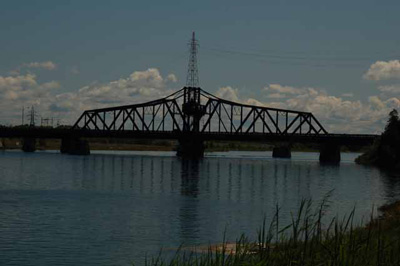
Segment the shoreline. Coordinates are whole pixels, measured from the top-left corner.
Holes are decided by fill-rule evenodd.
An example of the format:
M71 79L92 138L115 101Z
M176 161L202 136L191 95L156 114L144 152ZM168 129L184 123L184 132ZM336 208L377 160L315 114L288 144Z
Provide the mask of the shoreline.
M123 139L90 139L89 142L90 150L103 150L126 151L177 151L178 142L174 140L169 140ZM205 152L217 152L240 151L272 151L275 146L280 144L252 142L217 141L205 141ZM57 139L38 139L36 142L36 150L59 150L61 146L61 140ZM22 149L22 139L17 139L3 138L0 142L2 145L1 149ZM290 147L292 152L319 152L319 146L311 144L304 145L302 144L294 144ZM351 148L343 146L340 152L353 152L360 153L364 152L367 148Z
M369 230L371 227L375 229L379 227L385 230L390 226L389 224L394 222L396 223L400 223L400 200L396 200L396 201L382 205L378 209L379 214L365 225L356 226L353 230ZM236 242L227 242L225 243L217 243L205 245L182 247L182 250L191 252L196 253L200 253L206 254L207 252L220 253L225 252L225 254L229 254L234 255L243 251L240 249L244 248ZM254 250L255 253L260 247L255 243L249 242L250 248L246 246L246 249ZM269 247L273 249L279 246L279 243L275 244L271 243Z

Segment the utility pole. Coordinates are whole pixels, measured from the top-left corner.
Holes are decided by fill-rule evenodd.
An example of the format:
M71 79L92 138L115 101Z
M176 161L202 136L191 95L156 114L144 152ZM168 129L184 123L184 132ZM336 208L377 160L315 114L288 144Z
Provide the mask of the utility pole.
M22 108L22 124L20 125L24 125L24 105Z

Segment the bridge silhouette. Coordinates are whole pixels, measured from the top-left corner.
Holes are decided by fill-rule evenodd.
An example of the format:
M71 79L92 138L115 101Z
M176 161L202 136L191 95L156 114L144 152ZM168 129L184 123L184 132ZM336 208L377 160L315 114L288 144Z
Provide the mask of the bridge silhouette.
M229 101L219 98L197 87L184 87L184 88L164 98L144 103L91 110L84 111L71 128L0 128L0 137L15 137L24 138L24 150L33 152L36 138L55 138L62 139L61 152L73 154L89 154L90 150L87 139L94 138L164 139L178 140L177 155L182 157L197 158L204 156L204 141L253 141L279 144L274 149L274 157L290 157L290 146L294 143L312 143L320 145L320 162L340 162L340 146L363 146L372 144L377 135L363 134L329 134L312 113L250 105Z
M73 131L78 131L80 136L89 137L111 137L124 138L128 137L139 138L174 139L179 140L178 155L188 157L201 157L204 151L203 142L211 140L284 142L318 143L336 145L367 145L372 143L377 135L329 134L312 113L243 104L225 100L217 97L199 88L191 87L185 87L167 97L145 103L107 108L88 110L82 114L72 128Z
M62 138L61 152L73 154L89 154L90 150L87 139L94 138L118 138L173 139L178 141L177 155L183 157L198 158L204 156L204 142L213 140L236 141L252 141L278 143L273 152L274 157L290 157L290 146L294 143L315 143L320 145L320 162L340 162L340 146L344 145L357 146L371 145L377 135L329 134L312 113L244 104L230 101L217 97L203 90L198 86L197 61L197 43L193 34L190 46L190 55L187 82L187 86L176 92L164 98L144 103L89 110L84 111L73 126L68 129L30 128L10 129L4 128L0 130L0 137L17 137L24 138L24 150L29 151L35 149L34 144L36 138Z

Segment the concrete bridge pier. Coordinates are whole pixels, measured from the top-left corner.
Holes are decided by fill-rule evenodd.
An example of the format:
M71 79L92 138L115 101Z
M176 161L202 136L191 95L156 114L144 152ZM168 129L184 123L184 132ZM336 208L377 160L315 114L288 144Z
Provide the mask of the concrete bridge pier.
M341 157L340 150L341 148L339 144L333 143L325 143L327 144L322 144L320 148L320 154L319 159L320 163L325 163L336 164L340 163Z
M189 137L185 137L178 140L179 143L177 149L177 156L179 157L193 159L202 158L204 155L205 146L204 145L204 141L195 137L193 137L187 136Z
M36 151L36 139L34 138L25 137L27 138L23 138L22 143L23 141L22 150L25 152L32 152Z
M86 140L81 139L77 138L64 138L61 143L60 152L63 153L73 155L89 155L90 151L89 142Z
M291 149L290 145L278 145L273 148L272 155L273 158L291 158Z

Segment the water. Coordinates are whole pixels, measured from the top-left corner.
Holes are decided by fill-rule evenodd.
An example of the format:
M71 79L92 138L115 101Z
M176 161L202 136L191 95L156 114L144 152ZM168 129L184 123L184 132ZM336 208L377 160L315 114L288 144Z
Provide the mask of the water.
M327 214L329 217L347 214L356 205L358 221L369 215L373 207L400 198L400 180L382 172L375 168L356 165L353 161L357 154L342 154L341 166L320 166L317 153L294 153L291 160L271 158L271 152L242 152L212 153L199 162L178 160L172 153L147 152L98 152L89 156L70 156L52 152L39 152L31 154L4 150L0 155L0 265L129 265L134 262L140 265L146 256L156 255L163 247L167 254L181 245L201 245L221 242L225 231L229 240L234 240L243 233L255 238L256 231L261 225L264 215L270 219L277 203L281 208L281 224L289 222L291 211L296 211L302 198L311 198L317 202L333 189L332 204Z

